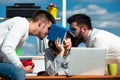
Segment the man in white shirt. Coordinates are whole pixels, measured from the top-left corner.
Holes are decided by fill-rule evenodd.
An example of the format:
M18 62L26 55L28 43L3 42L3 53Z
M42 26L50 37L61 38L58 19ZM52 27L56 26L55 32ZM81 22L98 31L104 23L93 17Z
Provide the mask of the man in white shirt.
M119 44L120 46L120 37L118 37L118 36L106 31L98 29L92 29L91 21L90 17L84 14L76 14L68 18L67 22L70 24L70 29L75 31L76 37L77 38L76 41L77 46L80 42L82 42L86 43L86 47L101 48L106 48L108 52L107 57L107 63L117 63L118 65L118 74L120 74L120 49Z
M25 72L31 72L33 71L32 66L26 66L28 67L23 66L23 65L20 60L18 56L16 54L16 49L22 46L23 42L24 43L30 34L32 36L36 36L41 39L42 39L46 37L48 33L48 31L52 24L55 23L55 20L51 14L46 11L42 10L38 10L34 12L30 20L25 19L27 18L19 17L14 17L10 19L0 23L0 76L4 76L10 79L11 80L25 80Z

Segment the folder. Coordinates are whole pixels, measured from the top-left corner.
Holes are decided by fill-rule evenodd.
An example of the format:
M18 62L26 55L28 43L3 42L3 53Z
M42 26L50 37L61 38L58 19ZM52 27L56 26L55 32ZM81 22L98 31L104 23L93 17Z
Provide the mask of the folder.
M60 26L53 24L50 29L48 35L47 39L51 40L51 41L55 42L57 38L60 38L61 41L59 42L62 44L66 35L67 31L67 29L65 27L61 26Z

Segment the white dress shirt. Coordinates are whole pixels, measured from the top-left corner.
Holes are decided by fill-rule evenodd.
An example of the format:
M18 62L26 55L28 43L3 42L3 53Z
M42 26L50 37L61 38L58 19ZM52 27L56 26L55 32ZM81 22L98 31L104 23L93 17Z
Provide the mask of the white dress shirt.
M117 36L109 32L102 30L98 29L94 29L90 31L89 36L86 42L86 47L101 48L106 48L108 52L107 57L107 62L109 63L113 63L113 62L118 64L118 74L120 74L120 69L119 71L120 67L120 37Z

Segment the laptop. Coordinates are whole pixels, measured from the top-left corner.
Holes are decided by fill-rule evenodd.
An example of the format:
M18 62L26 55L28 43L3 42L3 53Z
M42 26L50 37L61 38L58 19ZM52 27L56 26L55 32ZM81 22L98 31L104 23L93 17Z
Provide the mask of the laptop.
M70 53L71 53L70 62L68 64L69 68L68 73L68 75L103 75L105 74L106 64L106 57L107 51L106 49L98 48L86 48L72 47Z

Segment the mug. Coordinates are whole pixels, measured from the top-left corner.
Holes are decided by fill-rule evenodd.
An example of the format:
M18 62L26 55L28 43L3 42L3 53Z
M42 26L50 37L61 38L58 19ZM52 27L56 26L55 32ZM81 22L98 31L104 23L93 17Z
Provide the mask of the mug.
M107 64L108 71L108 75L116 75L117 73L117 64L113 63L109 64Z

